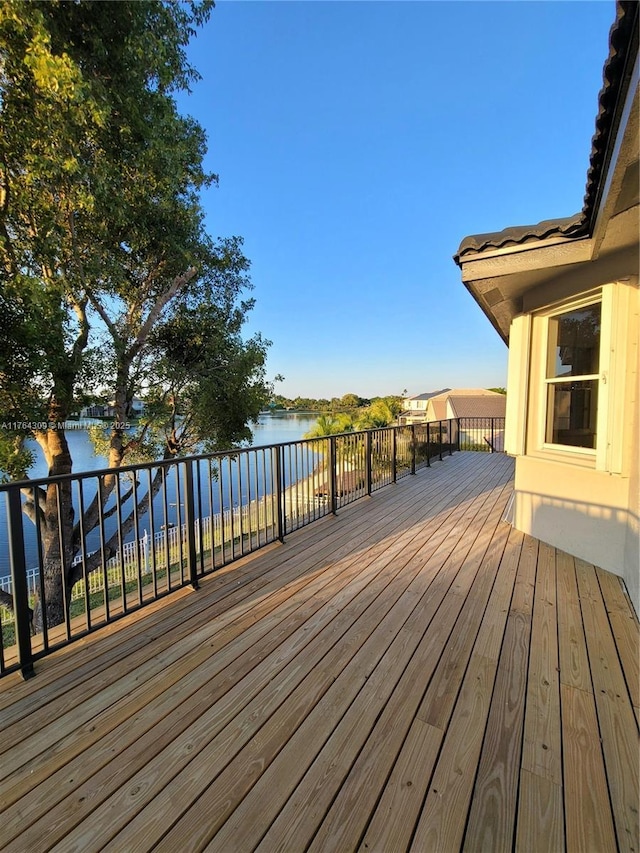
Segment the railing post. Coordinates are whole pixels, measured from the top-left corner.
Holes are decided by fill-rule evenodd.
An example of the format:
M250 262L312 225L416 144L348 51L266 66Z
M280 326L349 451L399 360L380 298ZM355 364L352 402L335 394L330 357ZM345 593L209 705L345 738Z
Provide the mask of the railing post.
M457 452L460 452L460 419L459 417L457 418L456 427L457 431L456 438L456 448Z
M197 572L197 563L195 529L195 512L193 466L193 461L184 461L184 480L186 524L187 540L187 555L189 575L189 579L193 589L197 590L199 587Z
M411 441L412 449L411 464L411 468L410 473L415 476L416 470L416 441L415 424L411 424Z
M284 541L284 534L283 495L283 470L281 453L283 449L280 445L272 447L272 457L276 491L276 537L282 544Z
M395 484L397 481L397 428L393 426L392 433L392 482Z
M30 619L26 575L26 566L23 531L22 508L19 489L13 488L8 491L9 541L9 559L11 572L17 647L22 677L26 680L34 675L31 639ZM42 602L43 611L46 605Z
M442 422L440 419L439 424L439 461L443 461L442 449L443 437L442 426Z
M431 467L430 460L431 453L430 440L430 423L426 423L426 434L427 436L426 445L427 467Z
M370 431L365 432L365 455L366 459L365 463L366 467L366 491L368 496L370 496L372 491L372 436Z
M334 436L329 436L329 464L330 486L330 505L331 513L335 515L337 512L337 477L336 466L337 462L336 453L336 440Z
M449 419L448 424L448 438L449 452L449 456L452 456L453 450L453 446L452 433L453 423L452 419Z
M490 452L493 453L494 451L494 419L492 416L491 421L491 437Z

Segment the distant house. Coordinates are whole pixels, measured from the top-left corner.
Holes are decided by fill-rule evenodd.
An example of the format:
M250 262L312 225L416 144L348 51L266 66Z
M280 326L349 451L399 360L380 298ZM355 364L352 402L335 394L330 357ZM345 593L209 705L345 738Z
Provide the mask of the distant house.
M106 406L102 404L96 404L83 408L80 412L80 417L85 418L101 418L105 417Z
M503 450L503 426L501 422L492 424L493 419L504 419L506 409L506 395L484 389L448 389L429 399L426 411L426 421L431 422L452 419L463 419L460 424L460 445L488 446L496 450Z
M143 415L145 411L146 407L145 401L138 397L134 397L129 408L128 416L133 417L139 417Z
M407 424L426 421L426 412L428 401L434 397L450 391L450 389L441 389L437 391L424 393L403 399L403 408L399 415L398 420L399 424Z
M639 339L640 335L639 256L639 127L638 2L617 2L600 95L583 208L576 216L465 237L455 257L465 284L509 349L509 365L505 449L516 458L515 475L514 524L518 529L623 577L637 612L640 608L639 453Z
M484 389L448 389L431 397L426 408L426 420L431 421L462 417L505 417L506 395Z

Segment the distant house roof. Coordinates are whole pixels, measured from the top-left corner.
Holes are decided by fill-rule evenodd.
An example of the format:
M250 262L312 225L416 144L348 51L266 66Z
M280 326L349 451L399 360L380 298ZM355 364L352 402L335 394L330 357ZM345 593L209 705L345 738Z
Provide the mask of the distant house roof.
M620 95L627 89L632 70L632 63L628 60L637 52L638 30L638 0L619 0L616 4L616 18L609 33L609 54L603 69L603 85L598 96L598 110L592 142L583 207L580 212L570 217L546 220L535 225L511 226L500 231L467 236L462 240L454 257L455 262L459 265L463 255L544 240L553 237L577 239L586 236L592 231L600 200L603 180L611 153L611 143L615 136L619 122L622 104Z
M433 415L436 420L442 420L446 419L447 415L447 401L446 396L445 398L432 400L432 409Z
M449 403L456 417L465 418L481 418L504 417L506 412L506 396L501 394L498 394L489 396L485 395L473 396L449 396Z
M434 397L434 401L438 396L445 400L453 396L457 397L470 396L504 397L504 395L488 389L472 388L458 388L454 389L447 389Z
M446 391L430 399L430 405L433 417L437 420L443 420L448 417L447 404L451 403L456 417L501 417L505 415L506 396L487 389L466 389L460 388Z
M446 388L437 391L429 392L412 396L412 397L407 398L407 401L413 400L417 401L422 400L427 400L444 393L449 391L452 389Z

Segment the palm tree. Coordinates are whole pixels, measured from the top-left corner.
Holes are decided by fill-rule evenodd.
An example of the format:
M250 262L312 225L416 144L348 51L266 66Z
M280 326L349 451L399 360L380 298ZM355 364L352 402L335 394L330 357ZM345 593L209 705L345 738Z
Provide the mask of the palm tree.
M304 434L303 438L307 439L312 438L322 438L327 436L351 432L355 429L352 418L346 414L340 414L338 415L321 415L318 419L313 429Z
M394 422L395 417L389 405L383 400L378 400L365 410L357 421L357 429L373 429L386 427Z

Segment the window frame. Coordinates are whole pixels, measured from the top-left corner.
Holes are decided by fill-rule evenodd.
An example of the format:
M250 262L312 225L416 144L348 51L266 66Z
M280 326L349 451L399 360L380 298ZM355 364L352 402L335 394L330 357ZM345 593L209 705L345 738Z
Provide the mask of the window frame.
M579 452L586 452L590 455L596 453L598 441L600 422L600 414L602 348L603 308L601 294L596 298L562 306L545 314L545 334L546 344L544 348L545 360L543 375L544 391L544 431L543 448L567 450L575 449ZM552 350L557 349L557 339L551 347L551 333L552 321L566 314L596 305L600 306L600 325L598 345L598 372L594 373L563 376L550 376L551 368L551 362L555 360ZM553 405L551 391L552 386L564 385L574 383L596 382L597 392L595 434L594 439L595 446L591 448L583 445L574 445L551 441L547 437L553 430Z
M536 380L537 420L532 424L534 435L530 454L554 458L604 470L606 466L607 435L609 404L609 360L612 322L611 293L610 288L602 287L575 298L558 303L534 314L533 325L538 327L532 338L539 343L535 361L538 375ZM597 398L595 448L561 444L547 441L548 420L550 415L549 389L551 385L567 383L568 377L547 377L550 354L551 321L560 315L600 303L600 324L599 369L597 374L582 375L572 378L582 381L597 381Z

